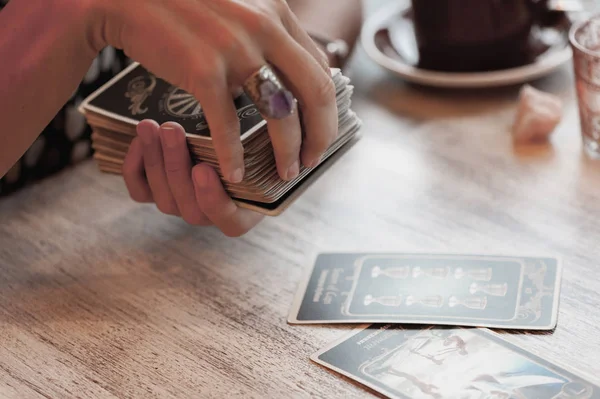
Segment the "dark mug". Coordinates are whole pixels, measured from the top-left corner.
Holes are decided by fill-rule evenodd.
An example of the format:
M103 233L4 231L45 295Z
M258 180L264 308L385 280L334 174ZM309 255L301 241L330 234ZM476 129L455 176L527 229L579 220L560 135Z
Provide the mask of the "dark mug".
M537 55L535 39L531 34L533 26L545 24L546 0L412 0L412 15L419 54L419 67L424 69L453 72L491 71L521 66L533 61Z

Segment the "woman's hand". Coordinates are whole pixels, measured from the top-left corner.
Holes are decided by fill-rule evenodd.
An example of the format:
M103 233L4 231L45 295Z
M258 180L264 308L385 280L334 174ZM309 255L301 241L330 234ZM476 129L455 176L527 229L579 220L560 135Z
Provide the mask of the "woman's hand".
M243 149L240 140L239 124L231 93L242 86L249 77L267 63L275 67L281 75L287 87L299 102L306 134L301 133L298 111L282 119L266 117L280 177L287 180L295 178L299 171L299 162L308 167L314 167L337 134L337 111L335 99L335 88L330 75L326 58L301 27L284 0L127 0L86 0L93 4L91 12L93 22L92 41L97 49L110 45L123 49L128 56L139 62L159 77L193 94L202 105L211 133L219 163L226 179L234 183L240 182L244 174ZM200 167L193 176L208 174L205 167ZM160 205L171 209L174 197ZM136 146L141 146L141 140L136 140ZM193 217L201 220L194 210Z
M137 127L137 136L132 142L124 163L122 171L131 198L138 202L154 202L160 211L167 214L181 217L190 224L203 226L215 224L225 235L232 237L243 235L261 221L262 215L236 206L225 191L217 174L208 164L192 165L183 128L178 124L168 122L159 127L155 121L146 120L139 123Z

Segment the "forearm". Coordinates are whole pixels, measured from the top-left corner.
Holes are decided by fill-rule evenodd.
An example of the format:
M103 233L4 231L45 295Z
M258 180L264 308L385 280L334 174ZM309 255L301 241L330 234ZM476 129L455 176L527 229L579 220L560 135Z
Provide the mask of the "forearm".
M0 177L4 175L26 150L71 96L89 67L96 54L89 42L83 8L72 1L73 5L69 7L66 0L12 0L0 13L0 78Z

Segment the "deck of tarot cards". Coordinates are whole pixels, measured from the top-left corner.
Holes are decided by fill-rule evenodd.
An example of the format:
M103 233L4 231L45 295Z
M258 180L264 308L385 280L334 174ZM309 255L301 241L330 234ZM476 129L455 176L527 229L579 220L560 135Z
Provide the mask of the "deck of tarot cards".
M244 149L245 175L243 182L233 184L224 180L213 147L209 129L203 114L203 108L192 95L156 77L139 64L134 63L83 101L79 109L85 116L93 131L92 140L95 161L102 172L119 174L131 141L135 137L137 123L145 119L151 119L160 124L169 121L180 123L186 132L192 163L204 162L212 166L219 174L227 192L239 206L273 216L280 214L327 168L332 164L343 151L357 138L361 123L356 115L350 108L353 89L348 78L343 75L339 69L332 69L332 75L337 91L337 98L339 129L337 138L329 147L316 168L310 169L301 166L299 177L289 182L281 179L277 173L274 155L267 129L267 123L261 116L256 106L245 93L234 99L240 124L241 141Z

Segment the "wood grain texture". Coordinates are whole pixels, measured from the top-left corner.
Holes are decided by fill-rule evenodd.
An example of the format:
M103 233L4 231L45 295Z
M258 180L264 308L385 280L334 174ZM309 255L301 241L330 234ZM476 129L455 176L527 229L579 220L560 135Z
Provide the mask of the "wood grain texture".
M372 393L308 361L309 355L349 330L350 326L289 326L285 319L299 280L318 252L351 250L511 254L519 252L560 255L565 263L558 327L552 334L514 334L509 339L568 366L599 376L600 274L598 270L600 226L600 163L587 160L582 151L570 67L534 84L565 99L565 118L548 146L514 147L509 134L518 88L469 92L431 90L406 85L377 68L359 51L350 72L356 86L354 108L364 121L363 139L279 218L268 218L242 239L227 239L218 230L190 227L179 219L163 216L152 206L132 203L120 178L99 173L91 161L0 202L0 398L81 398L372 397Z

